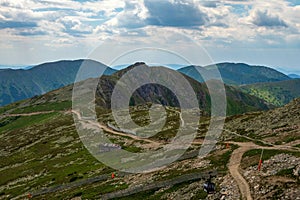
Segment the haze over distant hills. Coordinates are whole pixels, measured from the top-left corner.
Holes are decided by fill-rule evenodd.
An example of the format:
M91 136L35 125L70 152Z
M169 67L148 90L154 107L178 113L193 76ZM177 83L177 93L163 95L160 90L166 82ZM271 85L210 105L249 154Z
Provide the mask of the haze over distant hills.
M187 66L183 64L151 64L147 63L147 65L152 66L156 66L160 65L171 68L171 69L178 70ZM114 69L120 70L125 68L131 65L131 62L130 64L126 64L118 65L110 66Z
M31 66L25 65L27 66L23 65L25 66L21 65L0 65L0 69L25 69L26 70L32 68L33 66L29 65Z
M291 78L296 79L300 79L300 75L296 74L289 74L288 76Z

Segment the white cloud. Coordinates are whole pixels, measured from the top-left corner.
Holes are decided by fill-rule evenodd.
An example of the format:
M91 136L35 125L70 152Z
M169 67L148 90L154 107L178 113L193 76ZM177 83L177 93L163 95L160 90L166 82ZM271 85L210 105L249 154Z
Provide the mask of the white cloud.
M112 0L114 1L108 0L104 0L100 1L89 1L85 2L81 5L81 9L86 12L87 11L91 11L94 13L99 13L103 12L106 17L111 17L115 16L118 12L118 9L123 8L124 8L125 4L125 2L121 0Z
M176 0L168 1L146 0L144 2L147 9L148 9L149 15L146 20L147 24L152 25L160 26L183 27L190 28L202 26L206 24L209 20L206 13L202 11L200 5L195 3L191 1L182 1Z
M128 40L135 38L139 41L146 41L148 37L155 34L151 29L180 31L207 47L230 48L299 48L300 41L300 7L285 0L209 0L205 1L195 0L166 0L162 1L152 0L97 0L93 1L51 0L0 0L0 48L15 48L17 52L21 43L31 42L36 45L40 43L40 47L34 47L38 49L54 47L60 53L66 46L70 49L73 43L75 48L81 48L79 52L87 52L100 42L114 35L118 35L123 38L125 45ZM13 60L12 56L5 56L0 53L0 58ZM159 34L157 42L163 43L163 39L159 39Z
M107 26L112 27L119 28L117 27L124 28L139 28L145 26L145 20L148 14L146 9L142 1L134 0L136 1L125 1L125 3L124 10L119 13L113 18L106 23Z
M253 10L250 15L249 17L251 22L252 23L258 26L271 27L286 27L288 26L286 22L283 20L277 15L272 14L270 11L266 10Z

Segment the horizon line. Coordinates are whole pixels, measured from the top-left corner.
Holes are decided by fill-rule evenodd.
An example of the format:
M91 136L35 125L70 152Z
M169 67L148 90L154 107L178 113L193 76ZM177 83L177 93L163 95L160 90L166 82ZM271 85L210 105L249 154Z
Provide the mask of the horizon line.
M147 63L143 61L136 61L136 62L129 64L131 63L117 64L119 65L110 66L106 65L109 67L116 70L121 70L137 62L143 62L149 66L166 65L165 67L167 67L176 70L186 67L191 66L196 66L205 67L213 65L224 64L224 63L237 64L244 64L250 66L266 67L272 69L273 69L284 74L289 75L293 74L300 75L300 71L295 71L287 70L283 69L280 67L271 66L263 64L256 64L240 61L220 61L213 63L203 65L197 64L193 64L173 63ZM35 67L43 64L59 62L66 61L72 61L87 60L91 60L105 64L101 62L101 61L93 59L87 58L79 58L77 59L65 59L51 60L43 62L36 64L0 64L0 69L22 70L29 70ZM177 68L171 67L171 65L178 65L179 67ZM116 67L120 67L121 68L116 68Z

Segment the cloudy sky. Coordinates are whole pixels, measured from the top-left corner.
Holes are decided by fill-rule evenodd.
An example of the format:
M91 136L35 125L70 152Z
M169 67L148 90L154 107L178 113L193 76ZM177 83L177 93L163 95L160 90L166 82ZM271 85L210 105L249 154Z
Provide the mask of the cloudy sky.
M85 58L90 57L96 49L98 57L91 57L108 64L108 58L112 59L123 52L140 47L155 47L163 49L169 49L181 55L184 51L184 57L190 54L195 56L195 50L190 46L196 44L205 50L210 59L191 59L194 64L205 65L211 62L221 62L225 61L238 62L245 62L251 64L265 65L276 68L288 73L292 72L300 74L300 0L213 0L207 1L191 0L60 0L0 0L0 65L32 65L54 60ZM170 55L169 62L175 61ZM125 47L116 50L116 46ZM169 33L177 33L173 36Z

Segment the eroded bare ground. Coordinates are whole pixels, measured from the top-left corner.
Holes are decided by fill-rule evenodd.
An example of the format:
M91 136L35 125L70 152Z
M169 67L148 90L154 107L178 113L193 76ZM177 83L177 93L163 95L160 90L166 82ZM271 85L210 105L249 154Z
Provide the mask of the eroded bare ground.
M240 147L233 152L232 154L228 165L230 173L235 180L239 187L243 199L253 199L252 196L256 194L253 191L251 196L251 192L250 187L247 180L246 180L240 172L240 167L243 155L248 151L252 149L257 149L278 150L288 150L296 152L299 151L292 146L294 144L300 144L300 140L289 143L291 144L279 145L273 147L269 147L259 146L252 143L230 142L230 143L239 145ZM296 163L300 161L297 157L292 157L292 161L294 164L292 167L295 167L295 163ZM281 170L291 167L290 166L286 166ZM256 177L258 177L261 175L258 173L256 173ZM254 170L257 171L257 167L255 165ZM268 164L268 161L264 162ZM283 177L281 180L285 180Z

